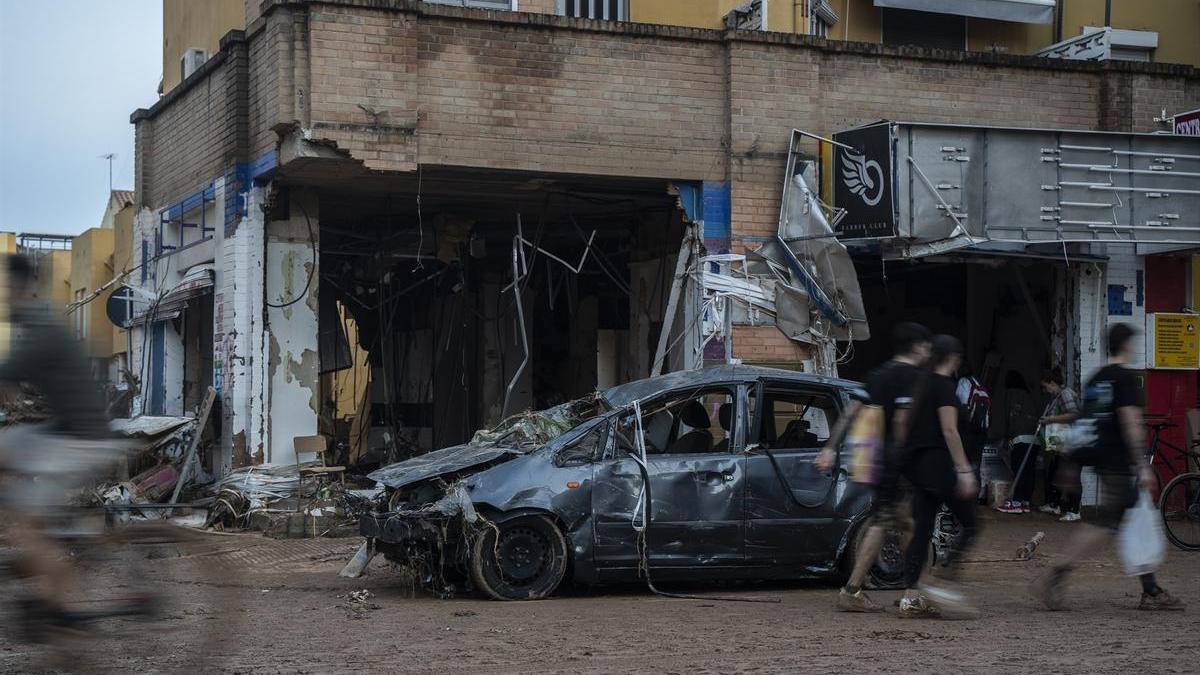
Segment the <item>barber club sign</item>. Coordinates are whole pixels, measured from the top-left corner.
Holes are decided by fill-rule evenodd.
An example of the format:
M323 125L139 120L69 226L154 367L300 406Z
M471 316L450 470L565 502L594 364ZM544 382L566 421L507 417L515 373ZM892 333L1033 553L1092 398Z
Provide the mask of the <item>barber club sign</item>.
M843 145L835 146L833 179L835 204L847 212L836 228L840 239L855 239L895 237L898 233L894 206L892 134L891 124L883 123L833 134L833 139Z
M1178 114L1174 116L1173 121L1174 133L1177 135L1196 136L1200 136L1200 109L1189 112Z

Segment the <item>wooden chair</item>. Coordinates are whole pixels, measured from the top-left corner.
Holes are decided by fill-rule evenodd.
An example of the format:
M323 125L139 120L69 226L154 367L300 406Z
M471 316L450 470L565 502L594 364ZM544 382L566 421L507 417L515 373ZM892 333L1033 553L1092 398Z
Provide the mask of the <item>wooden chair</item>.
M294 446L296 455L299 478L298 483L298 505L303 491L303 486L305 478L325 476L336 477L344 484L345 466L332 466L327 463L330 443L329 438L323 435L313 436L299 436L294 438ZM300 467L301 464L317 460L321 466L307 467Z

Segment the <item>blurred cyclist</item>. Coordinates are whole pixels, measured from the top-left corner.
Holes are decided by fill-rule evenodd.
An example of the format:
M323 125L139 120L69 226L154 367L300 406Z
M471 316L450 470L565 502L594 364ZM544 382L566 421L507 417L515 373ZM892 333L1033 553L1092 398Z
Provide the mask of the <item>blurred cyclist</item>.
M102 469L111 465L116 445L103 440L110 435L101 387L93 376L85 347L73 339L49 309L41 306L33 299L34 279L32 262L22 256L7 256L2 271L7 274L13 338L8 358L0 366L0 387L12 391L22 383L30 384L44 397L53 417L46 425L7 428L0 431L0 518L9 541L17 549L13 567L19 575L30 578L33 596L25 603L31 614L50 625L71 625L71 618L66 610L71 570L63 551L47 533L46 515L54 506L65 504L67 490L97 476Z

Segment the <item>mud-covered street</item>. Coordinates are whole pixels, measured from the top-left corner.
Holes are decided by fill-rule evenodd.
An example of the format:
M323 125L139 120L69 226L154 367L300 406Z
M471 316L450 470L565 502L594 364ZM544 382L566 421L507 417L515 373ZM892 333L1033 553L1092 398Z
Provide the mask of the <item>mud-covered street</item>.
M88 649L88 660L98 671L169 672L184 663L179 656L206 621L226 621L234 632L223 636L213 652L226 655L205 663L205 668L225 672L306 673L347 672L756 672L905 672L933 670L987 672L1190 673L1200 658L1196 614L1200 609L1200 556L1172 550L1161 574L1162 583L1190 604L1188 612L1137 612L1137 582L1124 578L1114 558L1095 558L1076 575L1070 593L1072 612L1044 612L1027 593L1027 582L1052 561L1072 527L1038 516L1005 517L988 512L982 546L967 567L963 585L984 611L978 621L904 620L893 615L849 615L833 611L834 586L819 583L686 588L689 593L750 599L779 598L779 604L663 598L637 586L601 590L571 589L548 601L517 603L466 598L442 601L415 590L381 558L373 562L369 577L353 581L335 576L358 542L352 539L272 540L255 535L216 537L219 545L208 554L225 573L215 587L238 591L233 604L241 618L187 611L188 600L213 591L213 584L183 577L172 579L183 591L184 607L147 631L121 629L122 639ZM39 667L38 652L9 642L0 647L0 672L25 672ZM1047 531L1044 543L1031 562L988 562L1007 558L1038 529ZM179 560L160 560L153 573L180 566ZM898 592L877 592L890 605Z

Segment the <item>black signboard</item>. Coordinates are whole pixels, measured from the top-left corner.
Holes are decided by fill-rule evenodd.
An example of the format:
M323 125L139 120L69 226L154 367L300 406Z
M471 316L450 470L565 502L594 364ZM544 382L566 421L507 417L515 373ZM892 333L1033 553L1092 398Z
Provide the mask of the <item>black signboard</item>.
M892 130L890 124L883 123L834 134L833 140L857 149L857 151L838 146L834 147L833 179L835 205L846 210L846 214L837 226L838 236L842 239L884 238L897 236L898 232L895 204Z

